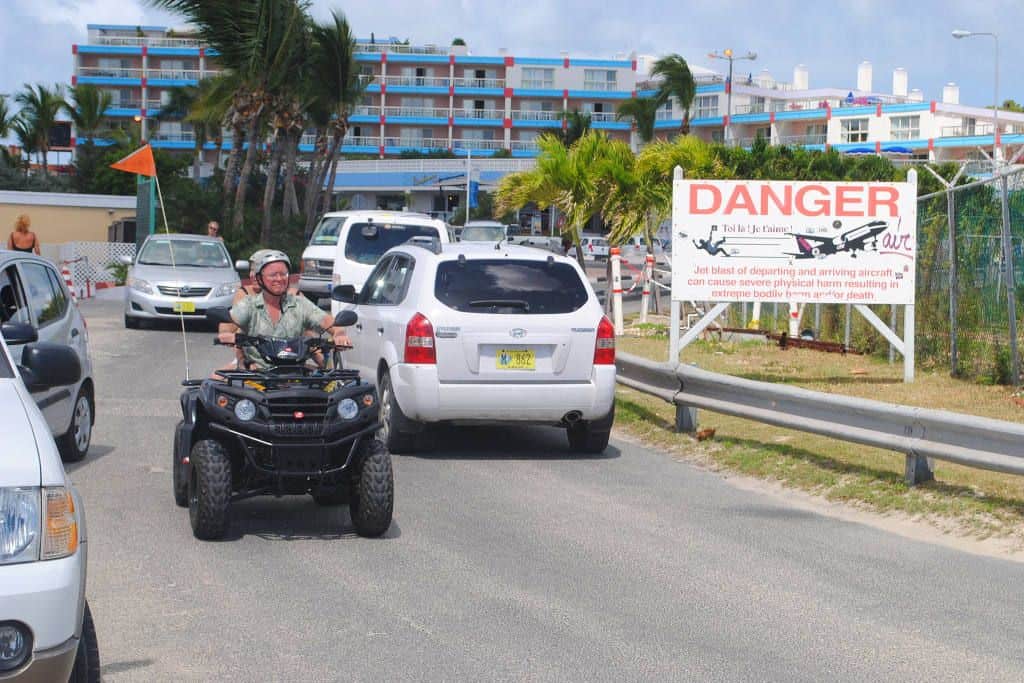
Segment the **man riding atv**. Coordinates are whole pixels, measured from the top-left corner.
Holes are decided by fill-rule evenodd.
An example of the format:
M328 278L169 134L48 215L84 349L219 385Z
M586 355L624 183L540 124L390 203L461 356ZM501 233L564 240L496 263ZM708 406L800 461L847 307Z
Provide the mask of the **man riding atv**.
M232 307L230 314L234 324L220 324L218 339L221 343L230 345L235 343L235 332L239 330L248 335L282 338L298 337L310 330L316 332L331 330L335 346L350 347L351 343L343 328L334 326L333 318L303 296L289 293L290 261L288 255L276 250L262 250L255 254L252 266L254 278L261 291L244 297ZM244 348L245 360L247 368L262 369L265 365L257 352L251 348Z

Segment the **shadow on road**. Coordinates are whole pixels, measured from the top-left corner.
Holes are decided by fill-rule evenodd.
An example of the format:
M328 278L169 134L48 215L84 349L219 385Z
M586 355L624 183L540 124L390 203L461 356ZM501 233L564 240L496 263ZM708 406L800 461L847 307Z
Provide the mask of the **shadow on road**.
M285 496L281 498L263 497L253 498L234 503L229 507L229 525L227 533L221 541L237 541L248 535L270 541L334 540L359 538L353 526L347 505L329 506L319 506L308 497L300 496ZM393 539L401 536L401 529L395 520L381 539Z
M550 427L441 426L436 428L434 434L436 441L435 447L429 451L397 457L415 457L425 459L454 459L477 460L497 459L562 460L606 460L620 457L620 451L611 445L601 454L580 454L569 451L565 429Z
M101 674L105 676L108 675L117 674L142 668L148 667L156 662L152 659L143 659L141 660L133 660L121 662L112 662L101 666Z
M83 460L75 463L64 463L65 470L69 475L80 469L86 467L92 463L114 452L116 448L112 446L104 445L91 444L87 454Z

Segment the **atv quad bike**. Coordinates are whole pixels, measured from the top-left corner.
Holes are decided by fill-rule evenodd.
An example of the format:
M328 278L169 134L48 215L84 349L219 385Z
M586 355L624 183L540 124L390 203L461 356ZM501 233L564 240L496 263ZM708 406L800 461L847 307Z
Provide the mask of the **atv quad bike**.
M185 381L181 401L183 417L176 428L172 468L174 500L179 506L188 507L193 534L201 540L220 539L227 531L229 503L254 496L311 495L319 505L348 504L357 534L376 538L389 529L393 508L393 476L390 455L375 435L380 426L375 386L362 380L357 371L342 369L339 349L332 343L316 336L285 339L237 334L234 346L254 348L267 366L264 370L218 370L219 379ZM317 351L329 354L334 366L324 369L307 367ZM337 326L351 326L357 319L354 311L341 311L334 321ZM207 314L217 322L230 322L227 309L211 309Z

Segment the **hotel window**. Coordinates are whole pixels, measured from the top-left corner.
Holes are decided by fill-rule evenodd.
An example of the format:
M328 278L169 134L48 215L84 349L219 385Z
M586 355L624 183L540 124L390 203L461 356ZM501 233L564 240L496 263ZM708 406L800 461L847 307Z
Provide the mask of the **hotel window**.
M755 129L755 138L759 137L764 139L767 142L771 142L771 126L766 126L764 127L759 127Z
M846 119L842 121L841 136L842 143L860 143L868 141L868 130L869 118L859 118L857 119Z
M894 140L907 140L918 139L920 136L920 116L901 116L891 118L891 138Z
M617 75L615 70L604 70L584 69L584 90L599 90L608 91L616 89L616 79Z
M809 124L806 129L806 144L823 144L826 142L827 130L827 124Z
M546 68L523 68L522 75L522 88L537 88L550 89L554 87L554 69Z
M706 118L719 116L718 99L717 95L697 96L694 101L694 118Z

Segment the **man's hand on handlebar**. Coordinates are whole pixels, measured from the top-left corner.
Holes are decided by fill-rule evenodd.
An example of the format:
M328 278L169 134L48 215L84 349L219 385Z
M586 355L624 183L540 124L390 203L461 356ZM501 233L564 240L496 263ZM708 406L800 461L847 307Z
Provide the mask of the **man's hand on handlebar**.
M344 329L345 328L337 327L333 329L333 342L336 347L347 349L352 347L351 341Z
M235 345L236 341L236 336L235 332L220 331L222 332L218 332L217 339L220 344L231 346Z

